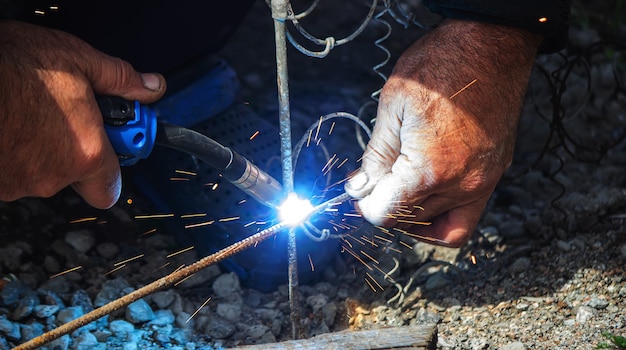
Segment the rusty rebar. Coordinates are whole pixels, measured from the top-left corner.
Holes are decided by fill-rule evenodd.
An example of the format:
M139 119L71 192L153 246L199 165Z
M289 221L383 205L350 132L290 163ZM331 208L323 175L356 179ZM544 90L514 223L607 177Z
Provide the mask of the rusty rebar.
M172 285L188 277L209 266L219 262L230 256L253 246L266 239L275 235L287 225L281 222L233 244L217 252L205 257L186 267L172 273L128 294L115 300L80 317L15 347L14 350L20 350L35 349L66 334L124 307L150 294Z

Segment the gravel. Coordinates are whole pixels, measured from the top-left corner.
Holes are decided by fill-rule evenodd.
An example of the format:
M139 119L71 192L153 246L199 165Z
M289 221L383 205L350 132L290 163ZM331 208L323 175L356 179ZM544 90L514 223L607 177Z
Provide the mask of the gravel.
M586 90L586 72L581 64L574 64L561 100L565 112L576 114L551 131L567 131L568 138L550 138L551 89L538 70L533 77L520 128L515 161L495 192L472 240L460 249L441 248L403 238L404 244L393 243L374 252L383 271L395 270L386 274L373 272L349 254L338 253L333 262L319 270L319 281L298 287L306 336L350 329L354 330L438 323L438 349L593 349L606 340L602 333L626 334L626 279L623 269L626 258L626 153L624 142L612 142L624 133L626 102L624 91L616 93L616 79L625 83L623 50L617 57L600 50L587 56L592 89ZM84 205L70 189L48 199L30 198L0 205L0 313L0 349L8 349L67 322L151 282L183 264L189 264L201 257L195 249L168 258L169 254L181 248L166 230L146 235L141 225L131 219L142 209L140 205L130 205L126 198L141 199L134 193L126 193L112 210L98 212ZM287 285L266 293L242 286L236 274L214 265L182 283L153 294L48 344L47 349L139 349L144 348L209 349L275 342L292 339ZM359 54L372 49L372 33L366 31L350 50L339 48L325 60L312 60L290 51L290 69L295 123L331 111L356 109L381 82L363 72L373 65L372 56ZM273 76L273 39L268 11L260 1L244 26L222 54L240 75L243 96L258 113L274 119L276 110ZM573 26L569 62L576 62L574 53L588 47L604 35L600 29ZM408 30L388 43L394 56L419 34L420 30ZM564 64L564 55L538 56L538 66L552 69ZM327 4L318 20L323 22L340 14ZM613 58L620 57L621 70L613 76ZM338 32L355 24L338 19ZM77 218L98 217L90 221L71 223ZM56 275L78 266L77 270Z

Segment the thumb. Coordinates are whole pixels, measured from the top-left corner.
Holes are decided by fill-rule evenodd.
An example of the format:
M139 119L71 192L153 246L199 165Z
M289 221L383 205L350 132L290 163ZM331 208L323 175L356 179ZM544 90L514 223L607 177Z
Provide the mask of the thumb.
M352 197L358 198L362 198L370 194L373 189L381 178L390 173L393 165L400 154L401 145L399 133L400 135L401 122L398 116L392 117L381 100L371 139L368 144L362 158L362 165L359 171L346 182L345 189Z
M121 59L96 52L88 64L90 64L85 71L95 93L98 94L116 96L122 97L128 100L137 100L143 103L152 103L162 97L166 90L166 83L165 79L161 74L155 73L140 73L135 70L130 63Z

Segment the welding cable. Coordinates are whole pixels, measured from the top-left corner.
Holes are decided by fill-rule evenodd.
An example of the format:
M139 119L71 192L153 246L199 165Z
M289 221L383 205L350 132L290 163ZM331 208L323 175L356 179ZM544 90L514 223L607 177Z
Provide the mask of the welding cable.
M222 171L230 170L233 167L232 171L244 172L241 167L242 161L234 162L235 153L229 148L224 146L207 136L193 130L159 121L158 125L155 144L174 149L197 157L204 162L217 170ZM226 177L226 172L222 174ZM243 164L245 167L245 159Z
M196 157L219 172L224 178L259 202L275 209L284 199L284 190L278 181L236 152L205 135L190 129L159 121L155 140L155 144L180 151Z

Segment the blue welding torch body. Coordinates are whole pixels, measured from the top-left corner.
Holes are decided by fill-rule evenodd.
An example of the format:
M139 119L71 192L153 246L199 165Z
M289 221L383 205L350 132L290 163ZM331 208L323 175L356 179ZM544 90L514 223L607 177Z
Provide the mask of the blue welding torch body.
M97 102L104 119L105 130L122 166L132 165L149 156L155 144L184 152L196 157L220 172L223 177L245 193L261 203L273 208L277 207L285 197L283 189L278 181L232 149L224 146L207 136L193 130L164 122L157 121L156 113L147 106L135 101L129 101L122 98L109 96L97 96Z

